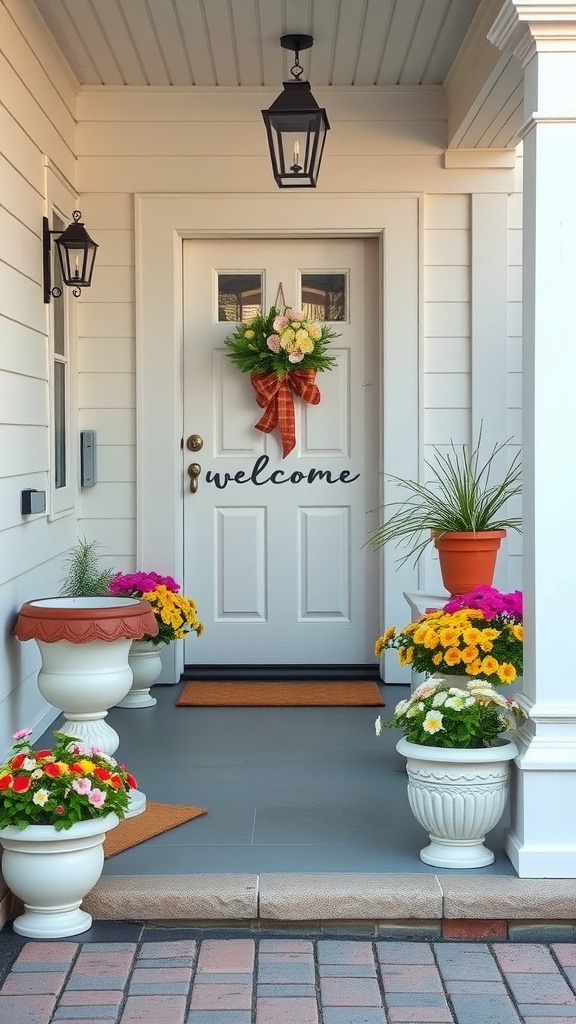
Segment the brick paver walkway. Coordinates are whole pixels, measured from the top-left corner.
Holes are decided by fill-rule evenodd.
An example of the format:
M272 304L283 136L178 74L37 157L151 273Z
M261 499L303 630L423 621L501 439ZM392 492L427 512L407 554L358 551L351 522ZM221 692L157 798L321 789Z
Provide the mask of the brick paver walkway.
M28 941L15 947L5 969L0 992L0 1021L6 1024L171 1024L446 1024L565 1024L576 1019L576 943L450 942L404 942L322 938L212 938L133 942L83 942L79 940Z

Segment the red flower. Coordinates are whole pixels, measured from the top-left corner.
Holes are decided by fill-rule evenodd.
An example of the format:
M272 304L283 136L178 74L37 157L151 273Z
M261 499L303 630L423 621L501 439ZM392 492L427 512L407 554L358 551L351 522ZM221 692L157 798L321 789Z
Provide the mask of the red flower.
M81 764L76 762L70 765L70 771L79 774L84 774L84 769Z
M6 789L10 787L12 780L12 776L8 774L4 774L0 779L0 790Z
M53 762L45 765L44 770L45 774L52 778L58 778L61 774L61 769L59 765Z
M52 755L51 750L47 749L45 750L41 750L36 752L34 756L38 760L51 757Z
M102 767L96 767L94 771L94 776L100 780L105 782L109 780L112 774L106 769Z
M109 780L112 787L117 790L122 787L122 781L119 775L112 775Z
M29 789L31 785L31 781L29 777L24 776L14 778L12 787L15 792L20 793L24 793Z
M127 773L127 781L130 788L132 788L136 789L138 785L136 780L134 776L129 773Z
M12 768L17 771L23 764L26 759L27 754L21 753L14 757L10 763Z
M62 805L58 805L55 809L55 813L61 815L65 813L65 809Z

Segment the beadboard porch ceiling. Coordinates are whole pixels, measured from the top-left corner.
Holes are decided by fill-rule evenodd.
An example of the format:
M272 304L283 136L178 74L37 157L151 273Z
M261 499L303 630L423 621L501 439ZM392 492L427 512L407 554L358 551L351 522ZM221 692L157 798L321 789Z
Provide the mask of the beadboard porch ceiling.
M79 83L86 86L274 87L288 77L293 55L280 49L279 38L284 33L307 33L314 37L313 48L300 54L305 75L315 87L394 86L441 85L483 0L33 0Z

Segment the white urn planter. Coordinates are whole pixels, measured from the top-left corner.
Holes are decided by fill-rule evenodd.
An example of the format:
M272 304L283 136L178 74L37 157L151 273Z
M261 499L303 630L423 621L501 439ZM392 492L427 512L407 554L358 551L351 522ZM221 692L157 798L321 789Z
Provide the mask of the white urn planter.
M160 677L162 666L159 646L147 640L134 640L131 644L128 657L128 661L132 674L132 684L126 696L116 704L121 708L142 708L155 706L158 700L150 695L150 688Z
M155 634L158 628L151 606L140 599L108 597L57 597L26 602L20 609L13 634L22 641L34 639L39 647L42 663L38 678L39 690L47 701L62 711L66 720L66 733L77 738L88 749L93 745L108 754L113 755L119 744L118 734L105 721L108 709L118 703L128 692L132 684L132 674L128 661L132 640Z
M427 864L444 868L475 868L490 865L494 860L494 854L483 845L486 835L500 820L507 803L510 763L519 751L512 740L501 737L494 746L470 749L432 747L411 743L403 738L397 743L396 750L407 758L408 794L410 806L416 818L429 834L430 844L420 851L420 859Z
M51 939L74 935L86 931L92 924L92 916L80 908L82 901L101 876L104 862L103 845L107 832L118 825L119 818L112 813L104 817L78 822L69 829L58 831L51 825L30 825L21 830L12 825L0 830L0 843L3 849L2 872L6 883L12 893L24 902L24 913L13 921L14 932L28 937Z

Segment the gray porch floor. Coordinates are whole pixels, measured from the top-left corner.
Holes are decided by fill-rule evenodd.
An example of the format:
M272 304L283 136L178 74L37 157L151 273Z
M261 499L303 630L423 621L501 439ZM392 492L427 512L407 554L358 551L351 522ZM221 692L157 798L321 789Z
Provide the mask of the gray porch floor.
M143 921L263 929L273 924L287 927L350 928L384 936L439 937L451 921L506 922L534 940L536 922L555 922L554 938L573 937L576 879L520 879L502 849L506 818L486 839L496 858L493 865L472 871L435 869L424 864L417 855L428 839L408 808L404 760L395 752L396 733L386 732L379 739L373 730L376 708L176 708L180 687L156 687L157 706L150 709L111 709L108 720L121 737L117 755L134 773L149 801L205 806L208 814L106 860L103 875L83 904L96 921ZM383 687L387 715L406 692L405 687Z
M195 873L370 873L377 872L464 875L462 870L442 872L423 863L417 854L428 838L413 816L407 801L404 759L394 751L399 734L392 730L377 738L373 729L378 708L178 708L174 706L181 687L154 687L157 705L149 709L111 709L107 720L121 737L116 757L128 765L149 801L203 806L209 811L204 817L180 826L105 861L104 875L169 875ZM493 865L469 873L517 876L503 849L504 819L486 841L497 856ZM406 694L406 687L383 686L384 715L390 715L397 701Z

